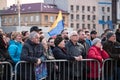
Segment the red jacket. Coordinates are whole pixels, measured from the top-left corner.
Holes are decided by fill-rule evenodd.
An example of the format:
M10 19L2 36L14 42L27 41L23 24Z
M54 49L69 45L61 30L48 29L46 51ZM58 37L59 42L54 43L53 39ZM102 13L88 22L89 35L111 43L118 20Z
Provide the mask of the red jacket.
M98 63L96 62L88 62L87 64L90 69L90 71L87 76L90 78L98 78L98 71L100 71L102 66L102 60L105 59L109 58L109 57L108 53L104 50L102 50L96 46L92 46L89 50L87 56L88 59L95 59L99 61L100 63L100 69L98 69Z

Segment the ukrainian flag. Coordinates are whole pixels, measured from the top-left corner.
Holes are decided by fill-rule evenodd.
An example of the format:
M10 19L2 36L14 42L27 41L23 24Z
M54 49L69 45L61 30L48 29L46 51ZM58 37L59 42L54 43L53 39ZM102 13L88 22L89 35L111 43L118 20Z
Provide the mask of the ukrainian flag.
M62 17L62 12L60 10L57 18L53 24L50 28L49 32L47 33L51 36L54 36L61 33L61 32L64 28L64 25Z

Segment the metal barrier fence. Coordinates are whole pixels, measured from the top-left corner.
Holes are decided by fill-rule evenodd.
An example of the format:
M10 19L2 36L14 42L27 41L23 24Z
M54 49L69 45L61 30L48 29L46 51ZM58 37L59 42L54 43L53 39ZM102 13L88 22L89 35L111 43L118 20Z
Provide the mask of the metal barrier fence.
M13 76L13 68L11 64L12 63L6 62L0 62L0 80L12 80Z
M95 78L94 80L120 80L119 76L120 72L120 67L119 60L107 59L103 61L102 67L100 67L100 63L96 60L92 59L83 59L83 60L79 62L64 60L45 60L47 61L43 62L47 64L47 77L44 78L44 80L93 80L93 78ZM13 71L13 66L8 62L0 62L0 80L33 80L35 79L34 68L35 65L27 62L25 61L22 61L18 62L15 66L15 70ZM14 77L13 72L14 72L15 75Z
M47 61L43 62L47 64L47 77L44 77L44 80L93 80L93 78L95 78L94 80L100 80L101 76L101 71L100 64L97 60L91 59L83 59L82 61L78 62L74 61L60 60L45 60ZM15 67L15 80L33 80L35 79L34 68L34 64L29 63L24 61L21 61L17 63ZM41 80L43 79L38 79Z
M120 80L120 63L117 62L120 62L119 60L114 60L110 58L111 59L107 59L103 61L102 72L102 80Z

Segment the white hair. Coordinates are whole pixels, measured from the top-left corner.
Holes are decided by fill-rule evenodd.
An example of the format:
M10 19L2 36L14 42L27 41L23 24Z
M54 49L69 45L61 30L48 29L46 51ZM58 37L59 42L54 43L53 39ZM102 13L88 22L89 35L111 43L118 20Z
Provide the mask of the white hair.
M34 31L29 34L29 39L31 39L35 38L38 34L38 33Z

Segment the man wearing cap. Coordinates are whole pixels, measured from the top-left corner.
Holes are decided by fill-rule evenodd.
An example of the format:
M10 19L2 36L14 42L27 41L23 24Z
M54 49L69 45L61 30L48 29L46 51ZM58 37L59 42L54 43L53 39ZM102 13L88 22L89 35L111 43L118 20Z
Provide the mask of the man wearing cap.
M94 30L90 32L91 40L92 40L97 37L97 32Z
M118 63L117 67L118 66L117 70L118 69L117 71L119 75L120 73L120 62L119 64L120 58L120 43L116 41L116 36L114 32L111 31L107 33L106 37L107 39L103 45L103 49L110 55L110 57L116 60L118 60L117 63L118 61L117 65ZM120 76L118 76L118 80L120 80Z

